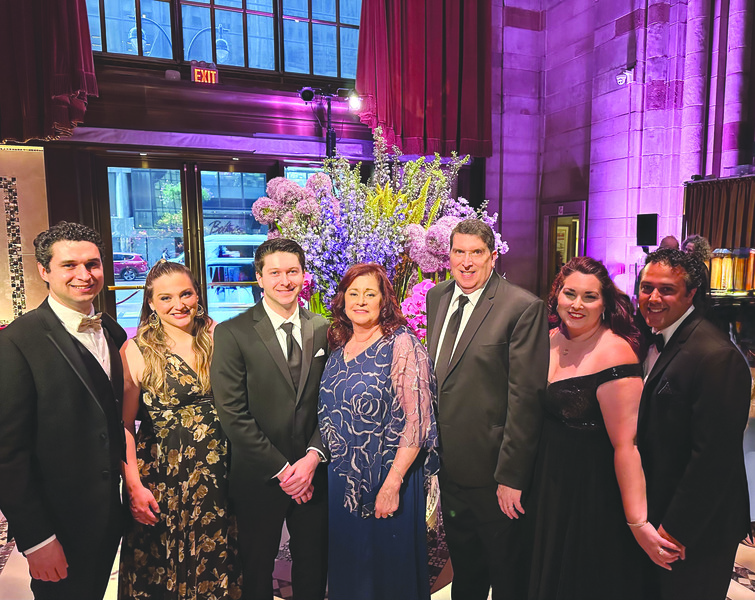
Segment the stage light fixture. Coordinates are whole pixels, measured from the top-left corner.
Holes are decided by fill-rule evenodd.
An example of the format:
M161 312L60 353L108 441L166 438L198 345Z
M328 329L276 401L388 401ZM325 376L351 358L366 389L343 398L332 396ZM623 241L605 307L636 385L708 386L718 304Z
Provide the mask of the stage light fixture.
M305 102L310 102L314 100L315 94L315 89L311 87L304 87L299 90L299 95L301 99Z
M348 96L348 102L349 106L352 111L359 111L362 106L362 100L355 90L351 90Z

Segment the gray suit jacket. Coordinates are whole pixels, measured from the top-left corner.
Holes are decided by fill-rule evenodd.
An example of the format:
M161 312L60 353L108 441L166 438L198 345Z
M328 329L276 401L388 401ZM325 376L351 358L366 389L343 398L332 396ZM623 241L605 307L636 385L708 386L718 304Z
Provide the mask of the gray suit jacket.
M446 374L439 377L438 422L442 454L442 468L450 480L460 486L477 487L493 486L500 483L523 491L529 484L542 423L542 399L547 381L549 348L546 307L540 299L493 272L461 335ZM427 296L429 355L436 357L440 335L456 282L447 281L430 290Z
M252 494L255 487L268 482L288 463L292 464L305 455L308 447L315 447L327 455L318 427L317 412L320 381L327 357L327 321L322 317L302 308L300 312L303 344L301 378L296 392L282 348L261 301L244 313L217 326L215 333L215 346L211 372L212 387L218 414L223 428L231 443L230 489L233 496Z

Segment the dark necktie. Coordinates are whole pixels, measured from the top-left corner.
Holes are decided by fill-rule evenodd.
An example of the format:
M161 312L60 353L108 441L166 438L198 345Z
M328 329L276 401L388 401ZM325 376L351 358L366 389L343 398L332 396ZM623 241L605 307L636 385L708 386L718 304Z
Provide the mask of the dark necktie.
M461 294L458 299L458 306L455 312L451 316L448 323L440 351L438 357L437 364L437 368L441 370L445 373L451 360L455 343L458 336L463 312L465 306L469 301L468 296Z
M651 334L650 339L651 344L655 346L659 353L663 350L665 344L664 339L661 333L657 333L655 334Z
M287 359L288 367L296 390L298 386L301 372L302 352L300 347L293 335L293 329L294 325L290 321L280 325L286 334Z

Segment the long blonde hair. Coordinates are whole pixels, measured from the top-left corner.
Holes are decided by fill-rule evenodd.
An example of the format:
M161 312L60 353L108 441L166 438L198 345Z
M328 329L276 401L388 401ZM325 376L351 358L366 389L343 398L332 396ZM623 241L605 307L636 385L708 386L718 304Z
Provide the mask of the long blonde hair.
M158 278L175 273L185 274L190 278L199 302L199 306L203 306L200 288L196 279L189 269L179 263L162 260L153 266L146 278L140 321L136 336L136 342L141 351L145 365L142 377L142 387L155 396L165 392L167 355L170 351L162 324L156 328L151 326L149 320L152 310L149 305L154 292L154 283ZM194 315L192 349L196 358L196 370L203 395L210 392L210 367L213 350L213 341L210 331L213 320L206 313Z

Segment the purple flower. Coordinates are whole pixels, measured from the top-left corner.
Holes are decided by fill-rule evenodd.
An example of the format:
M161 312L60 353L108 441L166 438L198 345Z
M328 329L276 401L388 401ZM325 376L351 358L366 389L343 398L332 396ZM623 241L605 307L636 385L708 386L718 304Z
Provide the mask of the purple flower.
M317 172L310 176L306 183L306 189L310 190L316 194L323 192L327 194L332 193L333 188L331 179L328 175L322 172Z
M268 229L267 239L271 240L272 239L276 239L282 237L280 231L277 229Z
M252 213L254 217L260 224L267 225L272 225L281 215L283 211L283 206L278 202L268 197L260 197L252 204Z
M440 219L427 230L427 234L425 239L425 243L428 251L432 252L445 258L448 254L450 249L450 242L452 230L459 223L459 218L452 216L445 216Z

